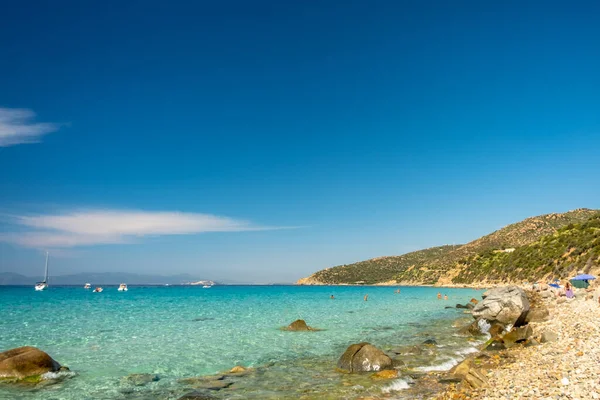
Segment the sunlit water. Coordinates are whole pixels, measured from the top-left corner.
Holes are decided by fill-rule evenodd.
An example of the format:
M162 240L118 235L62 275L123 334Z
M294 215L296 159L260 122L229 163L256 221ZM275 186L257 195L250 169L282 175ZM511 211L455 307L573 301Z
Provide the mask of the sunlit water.
M27 345L39 347L77 375L54 385L33 389L0 387L0 399L176 399L192 389L179 379L223 372L237 365L256 368L252 374L237 378L229 388L210 393L218 398L350 398L376 394L401 396L409 379L374 384L368 377L343 375L335 371L336 361L349 344L367 341L386 350L399 346L418 344L430 337L438 342L435 354L407 361L413 371L429 371L449 368L472 350L472 344L457 335L451 321L464 316L461 310L444 308L481 296L481 291L466 289L442 289L450 301L437 300L438 288L402 287L399 295L394 287L221 286L210 287L130 287L128 292L118 292L116 287L105 288L103 294L77 287L50 287L46 292L35 292L32 287L0 287L0 351ZM143 386L132 386L122 379L131 373L154 373L161 379ZM289 332L279 329L300 318L305 319L309 325L323 330L315 332ZM364 294L369 294L368 301L363 301Z

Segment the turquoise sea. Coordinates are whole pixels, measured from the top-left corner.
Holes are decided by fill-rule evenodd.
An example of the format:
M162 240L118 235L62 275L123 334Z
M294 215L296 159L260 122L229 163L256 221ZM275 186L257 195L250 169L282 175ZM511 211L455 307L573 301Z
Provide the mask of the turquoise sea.
M397 287L300 286L217 286L207 289L194 286L144 287L129 286L129 292L118 292L116 287L106 287L103 293L94 293L81 287L51 287L45 292L35 292L33 287L0 287L0 351L27 345L39 347L75 373L54 384L33 388L0 386L0 399L177 399L198 385L180 382L181 379L220 373L238 365L254 368L247 375L225 378L230 387L209 393L220 399L338 398L349 399L370 396L385 398L405 398L415 376L433 370L448 369L473 350L473 343L456 334L457 329L451 322L467 317L461 310L444 308L482 296L481 291L469 289L441 289L450 297L448 301L436 299L439 288L421 287L401 287L401 294L394 293ZM396 347L418 344L429 338L435 339L438 346L417 357L408 357L400 377L395 381L375 382L367 376L350 376L335 371L337 360L349 344L367 341L387 351ZM160 380L140 386L133 385L124 378L133 373L157 374ZM321 332L289 332L279 329L300 318Z

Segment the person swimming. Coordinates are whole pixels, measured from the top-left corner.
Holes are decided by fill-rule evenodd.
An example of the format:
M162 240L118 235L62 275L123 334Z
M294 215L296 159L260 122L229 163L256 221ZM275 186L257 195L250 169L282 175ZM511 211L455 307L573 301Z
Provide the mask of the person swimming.
M442 296L440 292L438 292L437 297L438 299L442 299Z
M444 295L444 300L448 300L448 296L446 295Z
M332 295L331 294L330 299L335 299L334 295Z
M368 294L365 294L364 299L364 301L368 301Z

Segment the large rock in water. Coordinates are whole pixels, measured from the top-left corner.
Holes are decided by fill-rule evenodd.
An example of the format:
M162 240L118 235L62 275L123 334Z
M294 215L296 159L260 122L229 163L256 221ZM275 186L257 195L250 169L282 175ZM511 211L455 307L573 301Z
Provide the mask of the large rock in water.
M527 297L524 291L520 288L516 286L505 287L492 289L483 294L484 300L478 303L473 310L473 317L477 319L484 319L491 323L497 322L506 325L510 325L519 326L525 323L526 316L529 311L530 305Z
M61 368L60 364L53 359L46 353L34 347L26 346L13 349L0 353L0 377L5 378L14 378L21 379L33 376L41 375L48 372L58 372Z
M341 369L350 372L361 372L378 371L388 369L392 369L392 359L376 347L366 342L362 342L362 343L350 345L338 361L337 366Z
M313 328L308 326L304 320L300 319L298 319L290 324L286 329L286 330L291 331L310 331L314 330Z

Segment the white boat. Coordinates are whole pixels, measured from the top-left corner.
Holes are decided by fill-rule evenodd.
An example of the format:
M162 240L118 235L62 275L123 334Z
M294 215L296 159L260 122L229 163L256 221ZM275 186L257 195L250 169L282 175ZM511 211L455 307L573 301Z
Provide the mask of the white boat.
M84 289L89 289L91 288L91 284L89 283L87 283L84 285Z
M121 283L118 289L118 291L128 291L127 285L125 283Z
M99 293L103 291L103 288L101 287L96 287L93 291L93 292L97 292Z
M48 288L48 252L46 252L45 272L44 280L41 282L37 282L35 286L35 290L38 291L42 291Z
M210 288L213 286L211 285L204 285L203 288Z

